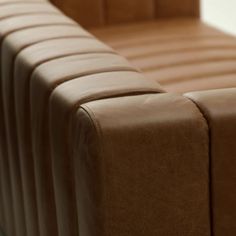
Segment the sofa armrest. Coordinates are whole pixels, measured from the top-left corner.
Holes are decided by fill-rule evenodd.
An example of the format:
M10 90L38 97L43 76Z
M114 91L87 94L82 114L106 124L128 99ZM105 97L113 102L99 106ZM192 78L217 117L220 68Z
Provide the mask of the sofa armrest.
M115 61L111 72L107 66L107 62L104 58L100 58L101 66L97 63L91 64L92 58L88 59L89 64L88 71L74 78L55 87L48 98L49 100L49 115L50 119L48 125L50 130L52 166L57 210L57 214L59 231L61 235L77 235L78 219L76 205L74 180L71 157L71 147L68 139L69 133L69 121L79 106L87 102L107 98L123 96L132 96L137 94L156 93L161 91L158 85L153 81L146 80L140 73L136 72L124 62ZM35 87L34 91L43 91L47 87L53 87L53 82L47 77L41 85ZM43 116L48 114L42 111L39 118L36 114L40 114L37 110L45 106L42 102L34 111L35 121L38 120L39 122L33 122L36 129ZM92 67L100 67L101 71L92 69ZM37 102L37 93L34 101ZM87 68L81 67L81 71ZM114 60L112 57L107 60ZM41 139L41 136L36 135ZM44 129L43 125L40 126Z
M236 160L236 88L230 88L226 89L222 89L205 91L188 93L185 96L191 99L199 108L204 115L209 125L210 132L210 153L211 159L210 177L211 205L212 225L212 229L215 235L236 235L236 229L235 223L236 213L236 202L235 198L236 192L236 171L235 173Z
M162 94L113 98L85 103L78 109L71 123L71 129L68 142L73 145L73 171L75 175L75 185L80 235L100 236L107 235L147 235L151 236L162 235L210 235L209 200L208 182L209 184L208 128L205 120L195 105L189 100L183 97L169 94Z
M156 13L157 17L196 17L196 18L200 16L200 0L184 0L186 1L178 0L156 0Z
M87 0L86 2L82 0L69 0L65 1L61 0L52 0L50 1L61 9L68 15L81 24L86 27L95 27L115 24L120 23L130 23L140 21L148 20L152 20L156 18L187 17L199 17L200 13L200 0L137 0L128 0L130 1L122 0Z
M34 179L33 158L22 158L21 155L26 156L30 153L29 148L29 141L26 146L28 154L21 152L22 148L22 143L26 140L21 138L23 133L20 133L20 137L17 141L17 121L14 106L14 88L13 90L14 79L15 59L22 50L38 42L62 37L66 34L68 38L73 32L73 36L78 35L87 35L83 30L79 30L74 21L63 15L54 7L46 2L18 1L0 1L0 52L1 56L0 107L0 136L1 154L0 158L1 178L1 184L3 195L4 207L4 223L0 222L4 227L5 234L25 236L27 231L30 235L38 235L38 222L36 209L36 200L34 190L35 186ZM15 78L19 79L17 73ZM25 122L28 126L29 122ZM22 185L22 178L24 182Z
M163 91L158 84L145 78L123 58L118 55L110 48L92 36L74 22L48 3L9 1L0 1L1 9L0 35L2 64L1 79L0 87L2 91L0 99L1 138L0 142L5 154L0 155L2 183L4 215L0 219L5 231L9 234L20 236L41 234L45 236L58 235L77 235L80 224L80 218L78 222L77 202L72 158L74 139L70 136L75 134L70 132L77 109L83 104L100 99L127 96L131 98L137 95L162 93ZM122 104L121 110L125 108L127 104ZM134 115L131 108L130 115Z
M45 236L58 235L57 229L57 212L67 204L55 205L54 186L53 187L48 126L48 111L50 96L61 85L71 80L84 79L89 82L90 87L82 83L83 88L77 87L76 93L86 97L86 101L98 98L106 90L105 95L115 96L121 93L137 93L158 92L162 91L157 83L153 81L148 82L144 77L123 58L119 56L110 48L95 38L79 26L72 20L65 16L57 9L47 2L36 2L9 1L0 1L0 44L1 59L0 104L0 125L1 133L0 140L2 152L0 156L1 168L1 187L3 202L3 209L0 213L0 223L7 234L20 236L41 234ZM59 222L60 227L68 226L68 222L74 222L72 218L62 217ZM99 82L95 80L101 74L111 75ZM99 96L94 96L97 91L96 83L100 84ZM64 235L74 235L69 229ZM115 70L117 76L112 76Z

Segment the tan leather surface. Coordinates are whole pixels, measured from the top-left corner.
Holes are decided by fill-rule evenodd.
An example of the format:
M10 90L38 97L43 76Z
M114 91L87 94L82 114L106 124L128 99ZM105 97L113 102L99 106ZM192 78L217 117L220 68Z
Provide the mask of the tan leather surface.
M211 89L234 87L236 86L235 72L236 64L236 39L212 28L197 20L189 19L174 19L176 20L154 21L149 23L133 24L120 26L106 27L102 29L97 29L91 30L97 37L111 46L122 55L129 59L132 63L142 71L147 78L158 81L167 91L172 92L185 93L183 92Z
M5 123L3 117L3 110L2 97L1 95L0 102L0 131L1 129L0 136L0 143L1 147L0 148L0 175L1 179L0 180L2 192L2 205L3 209L0 213L4 213L4 224L1 224L1 226L4 231L5 232L9 232L9 234L14 235L14 223L13 204L12 195L11 182L9 170L9 164L7 146L5 128ZM1 82L0 84L0 90L1 88Z
M44 13L38 14L34 13L31 15L25 15L12 17L3 19L0 23L1 32L1 37L5 36L18 30L23 29L45 25L67 24L75 24L72 20L60 14L56 14Z
M97 39L47 2L12 0L0 0L0 35L1 75L0 90L0 225L8 236L124 236L168 235L195 236L224 236L225 232L231 236L235 234L234 217L234 184L235 128L235 91L232 87L236 87L235 73L236 39L193 19L198 13L198 2L185 0L179 4L171 5L172 1L160 1L156 5L153 0L110 1L68 1L60 2L77 17L79 11L85 23L101 25L133 21L138 23L99 28L91 30L101 41ZM144 21L159 16L189 16L193 18L153 20L148 22ZM229 89L190 93L182 96L164 92L182 93L217 88Z
M228 236L232 236L236 234L236 227L235 223L236 211L236 201L235 197L236 191L236 175L235 171L236 159L235 161L236 153L236 88L230 89L221 89L208 91L189 93L185 95L195 102L206 118L210 128L210 143L211 151L210 149L211 159L211 203L213 235L218 236L226 235Z
M29 2L42 2L45 0L0 0L0 4L3 6L4 5L9 5L13 3L17 3L24 2L22 3Z
M0 139L0 171L0 177L2 193L2 206L4 209L0 212L3 213L4 211L4 224L1 224L1 227L4 232L8 232L10 235L14 235L15 226L15 221L13 211L13 207L12 192L10 175L9 170L8 150L7 145L5 127L5 123L3 118L4 112L3 114L2 93L2 87L0 82L1 95L0 100Z
M48 148L49 136L48 129L44 128L39 137L37 132L31 132L31 127L36 127L34 121L31 126L31 111L30 104L34 102L49 100L50 94L55 87L67 80L74 79L91 75L85 84L81 84L81 99L92 100L102 96L112 96L118 94L157 92L163 91L157 83L145 80L124 58L117 55L109 47L95 39L71 20L58 13L54 14L55 8L45 8L45 13L37 13L32 5L24 3L28 6L23 14L21 7L17 10L20 15L13 15L12 5L8 4L9 17L3 14L5 18L0 21L1 49L2 59L2 76L4 111L4 120L3 127L7 134L7 139L3 137L4 142L8 140L4 147L8 147L9 155L4 162L9 161L10 169L7 173L9 163L5 163L4 183L9 182L8 173L12 182L7 185L9 192L4 190L5 198L10 202L6 207L7 211L13 206L12 217L7 216L9 226L4 229L9 235L44 235L57 235L58 224L57 219L59 220L59 235L72 235L77 229L77 221L73 219L74 209L70 209L68 204L61 204L61 200L64 196L57 195L57 200L60 204L55 207L51 166L51 156ZM45 106L38 107L42 113L36 125L47 124L48 117L45 113ZM41 86L42 90L31 93L31 81L42 83L47 87ZM39 142L46 145L45 149L38 146ZM10 201L7 193L13 191L10 195L14 199ZM43 70L42 77L38 75L38 70L41 74L41 67ZM98 76L98 84L93 82ZM52 68L48 69L47 65L51 63ZM90 67L93 60L95 68ZM35 94L42 95L36 98ZM114 76L112 71L117 71ZM100 74L106 74L100 78ZM68 214L63 213L69 210ZM12 219L16 220L15 225ZM30 96L34 97L32 101ZM75 201L70 204L75 204Z
M31 29L27 29L15 32L8 36L3 44L3 54L8 56L3 64L3 72L7 78L12 77L11 73L15 59L26 46L33 45L46 40L59 38L66 37L88 37L88 34L81 29L72 25L64 26L56 25L54 26L43 26ZM35 227L32 223L32 219L36 219L31 215L37 213L35 210L36 206L35 200L36 200L35 196L32 192L32 189L35 188L35 184L34 179L30 176L34 176L34 172L33 159L31 154L31 150L27 142L28 138L24 131L24 125L18 127L19 131L19 152L21 160L21 165L24 187L25 196L26 202L27 222L30 222L28 231L32 232ZM40 224L42 229L44 229L50 233L50 230L47 228L55 228L55 224L52 221L55 217L50 220L47 218L51 215L47 212L53 212L53 206L50 200L51 195L49 195L47 201L51 208L45 212L42 207L46 205L45 200L45 194L43 202L38 196L38 202L40 215ZM14 79L19 79L17 71ZM18 125L21 125L20 120L17 119ZM45 231L43 235L47 235ZM16 109L16 113L18 113L17 108ZM42 191L41 189L36 191Z
M113 24L129 22L134 22L138 21L149 20L155 18L155 5L153 0L119 0L120 1L114 0L108 0L104 2L106 2L105 9L106 23L109 24Z
M104 26L122 23L136 22L138 21L149 20L157 18L176 17L199 17L199 0L85 0L87 1L79 0L51 0L51 2L60 8L64 12L82 25L87 28Z
M61 0L51 0L52 3L59 8L66 14L84 26L92 27L96 26L100 26L104 24L105 19L104 18L104 9L103 0L85 0L87 1L81 0L65 0L67 1Z
M21 3L19 4L9 4L7 9L7 5L1 6L0 10L1 14L1 25L0 29L1 33L1 40L11 33L23 28L27 28L40 25L63 24L74 24L72 21L60 15L55 15L58 11L50 5L42 3ZM11 199L11 187L8 170L9 169L6 150L2 150L4 159L3 167L4 191L5 196L4 201L7 207L6 214L6 223L7 227L4 229L11 235L26 235L23 220L24 222L24 206L22 198L20 164L18 160L16 159L18 154L15 155L11 153L12 158L10 159L11 165L10 164L11 170L12 188L14 192L14 203ZM28 232L32 235L38 235L37 230L37 211L35 211L35 206L30 204L32 203L30 193L25 195L27 201L25 205L26 212L30 207L31 215L28 215ZM3 53L4 60L2 61L4 69L3 73L7 73L5 78L8 78L12 72L12 63L14 63L14 53L18 52L13 49L11 55ZM17 220L17 228L16 233L13 232L14 228L14 217L12 214L12 207L14 207L14 211L17 212L15 216ZM27 175L26 181L34 181L33 175L27 176L28 171L22 173ZM14 16L14 12L17 14L25 12L27 16L23 16L18 17ZM5 129L3 121L1 123L1 136L4 135L3 130ZM16 146L11 144L9 148L12 153ZM8 46L12 49L7 39L4 48ZM6 147L5 140L3 142L2 149ZM12 117L12 112L9 110L10 117ZM32 192L32 184L30 190ZM15 140L15 137L10 138ZM39 15L35 12L39 12ZM1 120L3 118L1 114ZM15 135L14 127L13 131ZM26 37L25 41L27 41ZM18 46L19 44L14 46ZM28 164L28 160L26 159Z
M18 158L17 144L15 128L14 108L12 105L13 99L8 99L8 95L10 98L12 93L6 87L12 81L7 79L10 77L13 72L11 66L8 71L5 66L3 66L6 76L2 77L3 94L0 100L4 97L5 121L0 122L3 124L2 131L4 137L5 129L7 130L8 154L6 150L3 150L5 158L9 154L9 160L5 160L3 165L6 173L4 175L4 182L6 183L4 192L6 193L5 198L5 204L9 210L5 211L7 215L7 232L11 235L26 235L24 208L30 205L30 202L24 205L23 199L21 175L20 164ZM12 16L12 13L8 18L6 14L4 19L0 21L0 28L1 42L3 42L5 37L9 34L24 28L42 25L66 23L67 24L74 24L74 22L60 15L54 15L55 9L49 6L47 12L39 14L35 13L35 9L31 6L27 9L27 5L25 8L29 13L33 11L33 15ZM27 225L29 229L37 229L35 220L38 218L35 217L31 217ZM2 63L7 62L7 55L3 54L2 57L3 58ZM12 215L12 206L14 209L15 216ZM14 218L16 221L16 232L14 225ZM10 176L7 172L10 167ZM4 149L7 145L3 143ZM54 14L50 15L50 10ZM1 120L3 119L3 115L1 115ZM33 212L34 216L37 212ZM2 100L1 102L1 108L2 106ZM6 138L3 142L6 142ZM11 199L13 196L13 202Z
M183 16L188 17L190 16L195 17L199 17L200 13L200 1L198 0L156 0L156 13L157 17L174 17Z
M6 227L5 220L4 204L3 195L4 193L3 192L4 190L2 186L3 186L2 175L0 175L1 180L0 185L0 223L1 227L4 227L5 228ZM0 161L1 164L3 162L1 161ZM2 230L6 231L4 229ZM0 155L2 155L1 153Z
M30 83L33 87L35 82L37 84L37 88L33 90L32 95L34 98L30 100L32 104L32 110L39 109L42 110L35 112L37 121L43 122L43 124L37 122L36 127L41 133L40 139L38 139L38 133L34 129L35 124L32 122L33 146L37 146L35 148L34 156L37 162L37 174L42 179L39 179L41 191L44 191L41 201L42 201L49 195L50 187L52 184L49 180L51 173L50 164L48 161L50 157L48 152L48 135L45 141L45 133L48 132L46 123L45 112L45 104L39 106L38 101L39 98L45 99L45 97L56 85L61 83L65 80L68 80L87 73L93 73L105 70L109 62L109 70L119 69L120 70L127 68L127 66L122 66L124 59L115 60L113 64L111 59L118 56L110 56L110 50L93 40L89 39L66 40L59 40L58 45L63 51L59 52L57 48L51 45L57 46L54 41L44 43L44 48L49 54L39 53L39 56L43 55L47 60L38 58L33 60L29 59L29 64L25 63L23 55L21 61L17 58L16 64L18 69L17 75L20 74L22 78L30 78L30 72L37 64L37 68L31 77L31 81L25 80L24 83ZM19 121L21 121L21 127L26 126L30 118L25 116L21 111L29 110L29 101L25 104L19 100L19 111ZM23 97L26 92L22 81L18 81L23 84L16 85L19 97ZM38 51L40 44L36 44L38 50L34 51L33 47L27 48L28 56L33 55L37 55L32 53ZM65 224L67 218L70 222L73 219L62 216L59 222L63 221L59 225ZM52 55L60 55L61 59L52 60ZM69 45L73 46L72 51L75 56L69 56L70 50ZM38 83L48 87L42 87L43 91L40 90ZM91 60L94 61L94 70L91 64ZM100 58L100 54L104 51L104 56ZM40 71L40 81L37 77ZM93 55L93 51L99 53ZM34 139L35 134L37 139L35 141ZM50 81L50 87L47 85ZM64 41L64 45L60 43ZM41 148L45 145L45 149ZM41 160L43 156L45 160ZM47 186L49 188L43 190ZM52 207L50 203L48 207ZM58 207L62 207L60 203ZM87 43L87 51L86 48L86 41ZM45 213L48 212L45 208ZM23 68L25 68L25 73L23 69ZM35 78L34 74L36 74L36 78ZM32 119L35 119L33 115ZM83 42L85 43L83 47Z
M62 235L65 235L67 231L72 235L78 231L78 222L75 201L75 190L73 182L73 172L71 172L71 163L68 159L70 150L64 138L68 135L68 119L70 118L70 114L81 104L87 101L95 100L106 97L118 96L124 94L155 93L161 90L152 83L146 83L147 81L138 73L133 71L133 69L123 68L119 66L118 68L113 68L114 72L105 72L110 70L108 66L107 69L102 69L103 73L95 72L90 75L88 71L85 75L64 83L56 88L53 92L50 98L50 133L52 148L52 159L55 184L57 200L59 211L57 212L59 221L59 229ZM70 221L66 221L67 218Z
M12 3L15 4L13 3L18 3L25 2L23 3L34 2L42 2L45 0L23 0L25 1L21 0L0 0L0 5L2 6L7 5L11 5Z
M42 13L59 14L59 10L53 6L48 4L45 2L21 2L17 3L6 5L1 6L0 19L1 20L5 18L9 18L10 16L14 16L25 15L35 13Z
M80 28L74 25L52 25L48 26L42 26L34 28L27 29L15 32L9 35L6 39L3 44L3 51L4 55L9 55L5 58L4 65L4 71L8 74L12 70L14 61L19 52L28 46L51 39L54 39L64 37L88 37L88 34ZM56 227L52 220L55 218L49 218L50 214L49 213L53 214L53 204L50 200L53 195L48 195L43 192L45 188L42 185L36 184L38 195L39 215L41 228L49 232L51 231L47 228L51 228ZM27 151L28 158L24 160L24 156L26 156L26 151L23 147L23 145L20 145L20 153L21 159L23 163L22 170L24 185L25 193L28 204L25 207L29 206L31 210L35 211L35 207L32 208L29 203L36 200L34 194L32 196L32 186L35 186L34 180L35 179L31 177L33 173L32 172L34 168L33 163L32 155ZM20 144L24 143L24 135L22 138L22 133L20 133ZM50 205L50 210L45 211L45 205ZM31 223L32 216L31 214L28 214L29 220ZM33 227L32 222L29 226ZM43 232L44 236L48 233ZM43 199L40 198L43 194ZM36 178L39 181L41 181ZM31 193L28 192L31 191Z
M79 215L80 235L101 236L105 235L144 236L168 235L172 236L179 235L185 236L194 235L210 235L208 177L209 160L208 155L208 127L202 115L191 101L183 97L167 94L149 95L105 99L83 104L75 113L71 123L71 133L68 137L69 143L73 145L73 170L75 174L75 180L77 203Z

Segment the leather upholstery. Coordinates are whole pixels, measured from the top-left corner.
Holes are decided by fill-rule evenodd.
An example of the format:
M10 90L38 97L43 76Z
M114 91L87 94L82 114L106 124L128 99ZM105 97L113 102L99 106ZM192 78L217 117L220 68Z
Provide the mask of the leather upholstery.
M13 113L12 100L7 99L7 96L11 96L4 87L9 85L5 83L11 82L8 79L12 72L11 66L7 63L10 67L8 71L4 66L4 72L1 73L6 73L6 76L3 76L2 84L3 86L3 96L5 109L7 109L5 115L9 114L9 120L7 116L4 123L2 122L0 123L4 124L2 130L7 129L8 136L7 136L9 144L8 148L9 160L9 167L7 167L8 163L5 163L5 168L4 172L10 168L10 172L12 185L12 190L6 189L6 193L8 193L5 198L9 207L9 214L7 210L8 220L12 222L14 218L11 213L12 204L15 212L16 229L18 235L26 235L25 221L24 219L23 200L21 182L21 178L19 169L20 164L17 158L18 155L16 142L14 120L13 122L14 117ZM1 41L4 45L4 40L9 34L21 29L40 25L57 24L72 21L58 15L59 11L49 5L45 3L36 4L34 7L32 3L28 3L24 5L24 9L19 8L21 13L19 16L13 14L15 8L16 13L18 12L17 8L12 6L18 6L18 4L9 5L10 9L6 12L6 5L2 6L4 11L0 14L4 16L0 23L0 27ZM36 6L43 10L44 9L45 13L40 13L36 16L35 9ZM13 236L17 233L13 233L14 228L11 224L7 227ZM32 221L38 220L34 217L32 217L29 226L34 225ZM10 174L6 173L5 181L9 183L9 175ZM14 202L10 202L10 191L12 191L13 201ZM7 61L6 55L1 57L5 59L1 62L4 63ZM31 207L30 203L25 205L27 208L28 204ZM6 154L3 156L7 155L6 151L2 151ZM26 14L22 15L23 10ZM9 13L9 17L7 17L7 12ZM9 188L10 185L5 187ZM3 118L1 115L1 119ZM32 175L30 179L32 179Z
M225 88L236 87L235 71L236 63L236 42L235 38L210 27L199 21L199 20L187 19L180 19L156 21L138 24L128 24L120 26L114 26L91 30L92 33L112 47L122 55L131 61L133 65L139 68L148 79L158 81L167 91L181 93L197 90Z
M111 82L111 88L107 87L108 94L135 93L157 92L162 90L156 83L146 81L126 60L115 54L113 50L97 40L84 30L76 25L72 20L60 14L57 10L47 3L24 3L24 9L17 8L20 4L14 3L3 4L3 18L0 22L1 45L2 63L2 77L1 81L3 102L4 116L1 116L2 131L6 133L6 137L2 137L2 147L7 148L1 157L2 161L7 162L3 166L3 184L7 189L2 190L6 194L3 198L7 201L6 210L6 223L4 229L10 235L57 235L57 219L66 226L74 222L72 218L67 218L63 215L57 216L55 211L60 211L61 205L55 206L52 177L50 165L50 152L41 148L33 157L34 147L38 148L38 143L34 144L31 140L31 132L30 93L30 82L35 70L47 63L65 58L61 63L57 64L57 68L64 68L64 76L61 72L55 77L54 81L50 81L51 77L42 77L47 78L53 87L51 89L66 80L74 79L92 73L92 80L96 73L101 74L118 70L116 75L118 84L107 78L101 78L100 86L88 88L92 81L84 85L84 91L88 91L86 95L89 99L96 99L98 91L104 96L100 89ZM36 12L34 7L39 5L45 7L44 11ZM96 61L96 67L91 69L89 59ZM64 235L73 235L67 232L75 230L75 226L69 227ZM80 63L72 64L81 57L82 62L80 70L78 67ZM5 11L6 5L9 5L8 16ZM119 73L125 78L119 82ZM48 155L42 160L42 154ZM45 106L40 107L44 112ZM48 72L55 73L55 71L48 70ZM13 8L17 9L14 15ZM2 158L8 154L8 158ZM73 215L73 210L69 214ZM111 65L107 66L108 61ZM49 132L47 137L49 141Z
M55 89L51 96L49 105L51 134L52 152L52 160L55 182L56 200L59 206L58 210L59 230L63 236L69 232L70 235L76 234L78 229L78 224L75 197L74 179L71 160L68 162L68 153L70 153L70 148L65 142L64 136L68 136L68 123L76 108L81 104L88 101L100 99L106 97L147 93L155 93L160 90L153 83L149 84L138 74L131 69L127 68L121 68L125 66L118 65L113 68L114 72L106 72L106 69L98 72L82 76L62 84ZM69 163L66 166L62 163ZM66 202L67 207L64 206ZM54 121L57 116L56 122Z
M0 53L1 57L0 94L0 225L7 236L134 236L155 235L208 236L235 235L234 176L236 102L235 55L235 39L194 19L198 14L198 1L187 0L173 6L170 1L92 1L56 1L77 20L77 13L81 14L82 25L103 25L134 21L138 23L92 29L99 40L49 3L38 0L0 0ZM154 20L154 17L192 16L192 18Z
M200 1L198 0L156 0L156 5L155 3L156 11L156 15L158 18L165 17L181 17L179 16L186 17L199 17L200 13L199 11L200 7Z
M81 37L86 37L89 35L82 30L79 29L73 25L63 26L64 25L56 26L42 26L35 29L28 29L16 32L10 35L6 40L4 45L3 54L8 55L7 59L4 64L3 72L4 72L6 77L12 69L13 65L14 60L17 66L21 61L21 56L25 51L25 47L30 45L37 44L43 44L44 41L49 40L58 40L64 37L68 38ZM32 160L31 150L29 148L29 138L25 132L25 124L28 124L28 117L26 122L22 124L22 120L20 118L24 118L26 112L24 107L21 107L22 110L18 111L18 107L16 105L16 121L20 124L19 129L19 147L19 153L20 157L28 156L25 163L24 158L21 158L22 162L22 174L26 193L24 194L31 199L27 199L27 202L35 201L35 196L31 196L28 191L35 186L34 179L30 178L32 175L33 166L33 162L28 160ZM40 218L40 223L50 232L47 228L55 226L52 221L46 219L51 215L47 213L47 217L44 215L39 214ZM15 79L14 84L20 81L19 79L20 75L24 72L24 67L20 64L20 72L18 68L19 67L15 67ZM21 95L18 94L18 90L15 90L16 96L20 96L21 99L19 103L24 99L25 94ZM40 208L41 210L46 205L45 200L40 199L39 203L44 203ZM47 199L47 203L51 204L51 200ZM30 213L29 214L29 219L33 219ZM34 37L28 37L33 33ZM27 74L31 73L30 71L26 72ZM49 212L53 212L52 208ZM28 78L26 73L25 77ZM20 115L22 112L23 111L23 115ZM32 223L30 223L30 224L32 228ZM41 190L37 190L38 192Z
M56 24L74 24L74 22L59 14L54 14L55 10L49 6L46 12L36 14L35 9L30 6L28 13L33 9L33 15L28 14L17 16L13 16L2 20L0 23L0 30L1 38L2 46L2 63L2 73L4 76L2 77L3 99L5 119L5 125L7 133L8 144L8 151L10 166L10 172L13 188L13 204L16 217L16 227L17 235L26 235L25 221L23 211L25 205L26 212L28 207L31 209L27 219L28 224L27 231L31 232L32 229L35 235L37 231L37 218L35 214L34 207L35 203L30 201L24 204L23 200L23 193L28 201L27 196L32 196L22 192L21 172L26 175L26 181L31 181L34 183L33 175L28 176L26 171L20 171L21 165L18 158L19 154L16 133L16 126L14 102L14 96L12 88L13 74L14 70L11 65L14 63L14 58L17 53L17 51L10 53L3 52L8 50L6 45L8 44L7 36L12 33L26 28ZM49 13L50 9L53 9L53 14ZM9 50L13 48L10 43ZM29 161L27 158L27 164L29 165ZM33 190L32 183L30 189ZM27 188L26 184L22 185Z
M210 235L209 214L208 170L209 166L208 151L208 127L202 115L192 102L180 96L169 94L148 95L115 98L84 103L77 112L72 125L71 144L74 140L73 146L74 168L77 196L77 201L80 235L148 235L152 236L161 235Z
M212 202L211 211L213 224L212 228L214 236L229 235L236 235L236 229L235 223L236 211L235 188L236 184L235 180L236 176L235 171L236 160L235 162L236 152L236 147L235 143L236 137L236 88L229 89L222 89L190 93L185 95L195 102L204 115L209 125L210 129L211 165L210 173L211 177L211 194Z
M51 0L51 2L61 9L68 15L81 24L85 27L94 27L105 26L113 24L133 22L140 21L149 20L157 18L176 17L199 17L199 0L127 0L82 0Z

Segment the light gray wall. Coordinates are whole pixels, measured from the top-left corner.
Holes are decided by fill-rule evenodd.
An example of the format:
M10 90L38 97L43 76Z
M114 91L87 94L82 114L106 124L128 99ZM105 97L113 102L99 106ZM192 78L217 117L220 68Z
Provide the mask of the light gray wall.
M201 0L201 16L203 20L204 21L225 31L226 32L233 34L236 36L236 0Z

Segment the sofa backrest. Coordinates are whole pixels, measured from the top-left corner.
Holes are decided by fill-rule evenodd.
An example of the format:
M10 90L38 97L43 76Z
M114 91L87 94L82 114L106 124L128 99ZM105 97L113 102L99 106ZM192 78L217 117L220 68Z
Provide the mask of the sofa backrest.
M119 23L132 22L146 20L163 17L174 17L181 16L186 17L190 16L197 17L199 16L199 0L85 0L50 0L61 9L68 15L85 27L94 27L114 24Z

